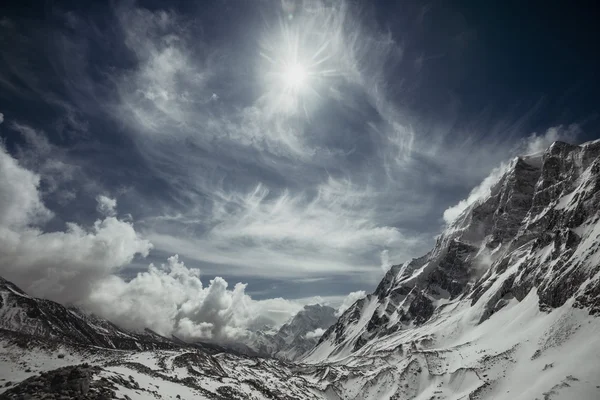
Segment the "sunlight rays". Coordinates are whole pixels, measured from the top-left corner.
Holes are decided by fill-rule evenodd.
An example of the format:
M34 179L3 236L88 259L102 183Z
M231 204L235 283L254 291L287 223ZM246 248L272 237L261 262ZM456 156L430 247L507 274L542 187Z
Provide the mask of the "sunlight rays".
M307 117L333 83L332 78L343 76L340 61L340 46L334 43L338 32L333 32L330 17L325 10L315 11L298 10L297 14L290 18L281 18L276 29L270 30L261 42L260 58L263 62L260 67L261 78L264 82L264 92L261 99L270 113L288 115L303 114Z

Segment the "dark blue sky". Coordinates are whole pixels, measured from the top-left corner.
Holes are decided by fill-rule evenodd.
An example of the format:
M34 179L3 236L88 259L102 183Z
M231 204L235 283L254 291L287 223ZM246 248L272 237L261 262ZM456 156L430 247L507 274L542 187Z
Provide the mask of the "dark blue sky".
M307 1L228 1L162 2L4 1L0 17L0 111L4 118L0 131L7 151L21 166L40 176L39 197L54 215L35 226L47 233L65 231L67 221L89 228L99 218L98 195L116 200L117 219L133 224L138 235L155 246L145 258L139 255L111 272L130 278L175 254L190 268L199 268L204 283L215 276L248 283L247 293L258 299L277 297L341 296L356 290L372 290L389 264L399 263L426 252L444 225L443 211L459 202L502 161L556 138L578 142L598 138L598 50L598 8L584 2L378 1L367 2ZM298 63L305 73L301 84L289 81L289 69Z

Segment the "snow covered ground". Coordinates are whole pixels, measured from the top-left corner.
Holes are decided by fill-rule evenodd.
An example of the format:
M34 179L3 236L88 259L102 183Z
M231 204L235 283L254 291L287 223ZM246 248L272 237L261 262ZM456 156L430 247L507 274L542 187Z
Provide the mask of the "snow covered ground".
M600 397L600 321L568 303L550 312L539 311L537 296L533 290L522 302L513 300L483 323L477 324L482 310L465 306L464 302L451 303L434 316L430 322L414 329L400 331L372 341L353 354L336 358L318 360L318 354L313 353L308 364L285 364L276 360L241 357L225 353L212 356L196 350L121 351L60 346L55 348L21 347L7 339L0 340L0 387L9 381L17 382L43 371L85 362L102 367L102 371L95 379L107 378L116 385L118 397L134 399L235 399L354 399L358 400L401 399L451 399L594 400ZM8 389L10 385L0 389L0 393Z
M322 399L316 386L309 383L289 366L279 361L235 356L227 353L210 355L200 350L185 348L179 350L125 351L62 345L49 346L37 341L26 343L9 337L0 340L0 394L10 389L24 379L65 366L85 363L101 367L101 372L94 379L106 379L115 385L118 398L143 399L273 399L281 398Z
M539 400L578 399L587 400L600 399L600 320L589 316L587 311L574 308L570 302L548 313L539 310L537 294L533 291L521 302L514 300L483 323L477 325L482 311L458 302L445 308L428 323L420 327L397 332L370 342L354 354L330 358L327 347L323 348L326 354L322 356L315 352L306 360L317 365L330 364L329 376L317 377L312 381L324 390L328 387L342 399L506 399Z
M94 394L109 392L122 399L198 399L457 400L493 399L498 400L600 400L600 205L600 143L578 146L556 143L543 154L513 161L501 179L481 198L469 205L438 239L434 248L425 256L391 268L374 293L354 303L321 337L319 344L297 363L205 351L165 337L130 334L115 328L104 332L111 323L75 315L54 303L25 296L8 282L4 282L0 325L19 334L0 329L0 392L14 396L16 382L68 365L88 363L81 374L93 373ZM281 340L290 344L316 326L310 317L291 327ZM70 369L57 372L59 378L70 373ZM61 343L67 339L79 345Z

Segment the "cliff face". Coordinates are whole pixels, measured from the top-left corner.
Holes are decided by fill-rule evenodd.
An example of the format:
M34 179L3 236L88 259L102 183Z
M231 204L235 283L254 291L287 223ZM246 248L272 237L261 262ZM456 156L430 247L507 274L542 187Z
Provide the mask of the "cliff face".
M126 332L107 321L46 300L32 298L11 283L0 279L0 370L8 372L10 381L28 379L16 386L7 381L0 391L16 398L39 392L49 379L60 381L48 391L73 391L72 382L97 394L104 389L107 396L138 395L213 399L260 398L395 400L404 399L492 399L496 400L567 399L600 399L600 263L600 141L579 146L556 143L542 154L515 159L488 192L470 205L439 237L433 249L424 256L391 268L373 293L355 303L335 321L334 309L322 306L308 306L277 332L256 335L255 350L291 360L313 345L321 329L333 323L299 364L233 354L214 344L189 345L151 333ZM85 361L94 365L64 369L60 367ZM100 380L88 381L92 373L101 376Z
M543 153L514 159L489 193L468 207L439 237L434 248L424 256L390 269L373 294L351 306L322 337L318 345L306 359L310 361L344 357L354 353L373 340L430 322L435 315L460 303L473 307L477 324L484 322L513 299L521 302L532 290L537 293L540 310L548 311L561 306L571 299L573 307L583 308L592 315L600 314L600 168L600 141L578 146L557 142Z

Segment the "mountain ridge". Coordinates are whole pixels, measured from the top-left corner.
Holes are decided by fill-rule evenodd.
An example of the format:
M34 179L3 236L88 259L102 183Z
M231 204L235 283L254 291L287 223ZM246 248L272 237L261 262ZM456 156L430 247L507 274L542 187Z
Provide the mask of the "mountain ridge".
M592 228L599 221L600 197L600 143L594 142L578 146L556 141L541 155L514 159L491 189L489 195L469 206L441 234L432 250L424 256L390 268L373 294L349 308L340 318L341 323L331 327L320 339L319 345L333 336L336 343L340 344L349 325L364 316L363 308L373 296L381 300L376 310L368 310L371 314L358 337L352 338L352 351L356 350L373 337L398 329L404 324L422 324L432 316L436 308L447 302L470 296L474 305L497 279L493 273L503 273L511 262L511 254L529 243L534 250L554 244L553 260L564 265L582 239L574 230L587 220ZM540 287L540 307L558 307L574 294L587 279L593 280L577 298L577 305L589 307L592 314L598 313L599 264L583 273L577 265L570 268L571 274L561 274L551 279L543 279L534 273L534 267L522 268L523 273L510 275L486 306L482 322L503 304L497 302L509 293L521 301L534 286ZM554 206L563 206L562 202L572 201L559 211ZM592 246L590 255L597 255L597 247Z
M118 374L131 373L137 380L162 378L162 395L173 398L175 393L164 388L173 383L186 386L188 396L211 399L243 398L245 392L258 398L350 400L453 399L591 400L600 398L600 317L600 140L578 146L557 142L541 153L513 159L488 187L478 187L479 198L472 200L438 237L433 248L423 256L389 268L374 292L352 304L324 333L311 350L294 354L294 362L237 355L219 347L184 347L178 340L158 335L123 337L129 333L102 321L44 300L31 298L15 286L0 279L0 320L4 329L21 329L28 335L61 339L63 332L72 351L74 344L98 351L98 343L107 346L109 355L93 358L101 376L110 378L119 392L134 396L130 383L121 381ZM292 345L318 323L301 312L279 330L281 344ZM37 318L51 314L67 317L64 323L47 322L36 325ZM10 361L9 366L32 364L30 343L17 363ZM14 344L3 344L11 361L15 356ZM319 306L308 306L307 310L323 310L326 317L332 311ZM9 393L19 393L31 384L25 382ZM146 385L148 394L155 389Z
M146 329L142 332L131 332L121 328L107 320L84 312L74 307L66 307L50 300L41 299L30 296L11 282L0 276L0 327L7 330L49 339L59 339L76 344L96 346L112 349L133 350L180 347L182 344Z

